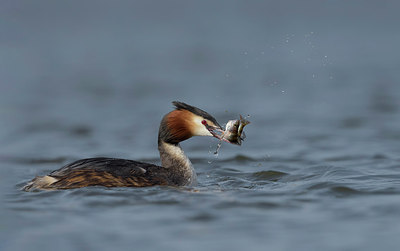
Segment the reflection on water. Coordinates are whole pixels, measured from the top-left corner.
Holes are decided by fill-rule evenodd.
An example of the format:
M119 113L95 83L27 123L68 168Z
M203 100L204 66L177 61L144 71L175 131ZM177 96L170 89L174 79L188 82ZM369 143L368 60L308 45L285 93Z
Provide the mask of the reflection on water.
M195 3L130 1L108 3L72 1L65 3L37 1L33 3L8 2L0 11L4 20L0 27L7 35L0 38L0 89L0 182L2 205L0 209L0 250L109 250L113 249L214 250L395 250L399 247L400 175L399 169L400 129L400 90L398 68L398 3L394 1L377 5L376 1L323 3L319 1L303 2L224 2L204 1ZM159 121L172 107L172 100L181 100L200 107L214 115L221 124L242 114L249 114L252 124L245 128L247 137L241 147L223 144L218 156L212 154L218 142L213 139L196 138L181 144L198 172L199 185L195 187L106 188L96 187L62 191L21 192L20 188L35 175L42 175L80 158L104 156L134 159L158 164L157 137Z

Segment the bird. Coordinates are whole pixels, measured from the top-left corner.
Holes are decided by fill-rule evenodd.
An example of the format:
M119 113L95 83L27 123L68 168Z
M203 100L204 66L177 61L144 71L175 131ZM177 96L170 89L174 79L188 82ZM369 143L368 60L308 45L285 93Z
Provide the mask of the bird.
M66 165L44 176L37 176L26 184L22 189L23 191L48 190L73 189L92 186L115 187L135 187L160 186L191 186L196 185L196 173L191 162L182 149L179 143L194 136L212 136L222 141L221 133L223 129L219 124L215 118L205 111L198 108L179 101L172 102L175 109L164 116L161 121L158 136L158 146L161 162L161 166L128 159L124 159L104 157L100 157L81 159Z

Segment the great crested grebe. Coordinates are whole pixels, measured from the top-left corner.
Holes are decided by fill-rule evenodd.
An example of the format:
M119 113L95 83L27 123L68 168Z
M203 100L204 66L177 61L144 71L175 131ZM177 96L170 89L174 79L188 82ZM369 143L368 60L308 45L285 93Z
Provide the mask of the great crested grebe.
M83 159L66 165L59 169L52 172L45 176L38 176L26 184L22 189L28 191L35 189L53 190L58 189L68 189L92 186L119 187L141 187L157 185L183 186L188 185L194 185L196 182L196 174L190 161L186 156L178 143L194 136L212 136L221 140L221 136L217 133L223 131L222 127L218 123L210 114L200 109L181 102L174 101L175 110L165 115L160 124L158 139L158 149L160 153L161 162L161 166L125 159L107 158L103 157Z

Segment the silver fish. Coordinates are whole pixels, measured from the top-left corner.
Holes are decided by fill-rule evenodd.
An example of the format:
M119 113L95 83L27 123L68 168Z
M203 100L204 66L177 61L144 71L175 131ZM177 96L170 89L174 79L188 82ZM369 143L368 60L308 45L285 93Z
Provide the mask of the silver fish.
M225 140L230 143L234 144L241 145L241 142L246 138L245 134L243 130L246 125L250 124L250 121L249 121L245 119L240 115L240 119L238 120L231 120L226 124L225 131L222 137Z
M240 115L240 119L236 120L229 120L226 125L224 131L221 136L222 140L230 143L232 144L241 145L242 141L246 138L245 134L243 130L246 125L250 124L250 121L249 121L245 119ZM214 154L217 154L219 149L221 146L222 141L218 144L216 151L215 150Z

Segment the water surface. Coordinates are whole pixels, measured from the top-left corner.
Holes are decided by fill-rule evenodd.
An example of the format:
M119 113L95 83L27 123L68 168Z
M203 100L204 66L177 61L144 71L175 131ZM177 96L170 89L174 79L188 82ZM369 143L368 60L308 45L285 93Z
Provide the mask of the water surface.
M400 95L398 11L400 5L395 1L315 1L303 2L293 1L233 2L229 1L173 2L122 1L117 3L96 1L57 3L50 1L21 2L5 1L0 28L5 36L0 37L0 117L0 181L2 203L0 214L0 250L92 250L129 249L152 250L395 250L399 245L400 223ZM192 161L198 174L199 184L194 187L107 188L95 187L62 191L23 192L19 189L35 175L42 175L80 158L103 156L134 159L158 164L157 138L158 125L163 115L171 110L173 100L188 102L213 114L221 124L242 114L249 115L252 123L246 127L247 138L241 147L224 144L216 157L213 153L218 141L210 138L195 138L181 144Z

